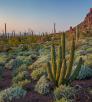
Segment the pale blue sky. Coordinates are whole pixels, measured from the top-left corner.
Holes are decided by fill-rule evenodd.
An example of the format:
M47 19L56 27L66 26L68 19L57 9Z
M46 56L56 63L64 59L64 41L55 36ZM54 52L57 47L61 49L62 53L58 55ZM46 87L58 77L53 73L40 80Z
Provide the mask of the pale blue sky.
M7 30L10 31L14 30L17 31L27 31L29 28L34 30L36 32L51 32L53 27L53 22L56 22L56 25L57 31L61 31L66 30L70 27L68 26L74 26L82 21L86 15L89 11L89 7L90 9L92 6L92 0L0 0L0 30L1 32L4 28L4 24L6 21L7 25Z

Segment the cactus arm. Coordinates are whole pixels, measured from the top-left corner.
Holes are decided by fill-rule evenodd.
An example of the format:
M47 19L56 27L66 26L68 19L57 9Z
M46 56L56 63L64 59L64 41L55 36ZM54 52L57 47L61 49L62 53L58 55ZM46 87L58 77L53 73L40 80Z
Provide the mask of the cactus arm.
M63 47L59 46L58 51L58 55L57 66L56 79L57 82L59 80L60 72L62 65L62 48Z
M75 80L79 74L80 68L81 70L81 66L83 62L82 57L81 59L80 57L79 62L75 70L70 78L71 81Z
M66 77L65 75L66 80L69 79L72 69L74 58L75 46L75 42L73 37L71 50L70 54L69 65L66 72Z
M62 36L61 44L62 46L62 60L65 59L65 33L63 33Z
M55 49L54 45L52 45L51 50L51 60L52 70L52 74L55 80L56 80L56 56Z
M66 71L67 67L66 66L66 59L64 59L62 65L61 71L60 72L60 76L58 84L59 85L63 84Z
M51 69L51 65L50 62L47 62L47 68L48 78L52 81L53 81L53 77Z

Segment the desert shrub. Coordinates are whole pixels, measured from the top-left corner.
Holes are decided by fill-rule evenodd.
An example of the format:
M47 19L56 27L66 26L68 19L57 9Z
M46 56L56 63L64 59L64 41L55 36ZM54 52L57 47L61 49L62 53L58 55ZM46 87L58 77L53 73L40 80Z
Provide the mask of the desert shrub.
M76 92L74 88L69 86L62 85L58 87L54 90L54 96L55 100L59 100L63 98L68 99L66 100L70 100L74 98L75 92Z
M50 91L51 86L50 88L50 83L45 76L42 76L38 81L35 87L35 91L36 91L41 94L45 95L49 94L51 90Z
M7 61L8 60L8 56L4 53L0 55L0 63L4 65Z
M20 44L18 47L18 48L20 51L24 51L28 50L28 45Z
M12 59L7 63L5 64L5 68L10 69L15 69L19 67L23 62L21 60L17 59Z
M39 50L40 56L45 55L51 54L50 53L50 48L43 48Z
M46 69L44 68L38 68L40 69L33 70L33 72L31 74L32 79L37 80L43 75L46 73Z
M20 67L16 69L13 73L14 77L15 76L20 72L25 71L27 71L28 68L26 64L21 64L23 65L19 66Z
M26 80L24 79L29 79L29 73L26 71L21 71L23 72L19 72L13 79L13 83L17 83L19 81Z
M16 86L23 87L31 82L31 80L26 79L24 80L18 81L17 83L13 83L14 88Z
M21 56L19 55L17 56L16 57L16 58L23 61L25 58L25 56Z
M77 78L77 79L81 80L92 77L92 69L87 67L88 66L83 65L85 66L82 66L82 67Z
M11 87L9 88L4 90L0 92L0 102L11 102L13 101L11 100L16 98L17 99L21 97L24 97L26 95L26 91L23 89L19 87L13 87L15 88Z
M30 55L28 56L17 56L17 59L22 61L23 63L27 65L27 66L32 64L37 58L37 56L33 55L35 56Z
M87 53L92 53L92 48L91 47L86 49Z
M19 67L19 69L17 69L17 71L15 73L12 81L13 82L13 86L19 86L22 87L31 82L31 80L29 79L30 76L29 76L29 73L24 65L23 67L21 66ZM24 67L24 68L23 68Z
M30 65L35 61L33 61L31 56L27 56L29 57L25 57L25 60L24 58L23 63L27 64L25 65Z
M11 48L8 44L6 45L7 44L4 44L0 45L0 52L9 52L7 51L11 50Z
M63 98L59 100L54 101L57 102L73 102L70 100L68 100L64 98Z
M29 67L30 70L34 70L40 68L46 68L46 63L49 59L49 57L47 56L43 56L39 58L31 65Z
M90 68L92 68L92 54L88 54L87 57L87 59L85 61L85 65L89 67Z

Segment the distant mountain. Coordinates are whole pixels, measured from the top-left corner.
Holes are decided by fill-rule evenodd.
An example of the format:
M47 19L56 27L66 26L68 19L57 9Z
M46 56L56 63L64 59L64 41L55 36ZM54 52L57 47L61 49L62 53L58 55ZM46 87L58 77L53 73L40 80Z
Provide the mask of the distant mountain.
M82 22L78 25L81 30L83 30L92 29L92 8L90 8L90 10L88 14L86 16L83 22Z
M69 35L70 39L72 35L75 35L76 37L76 33L79 32L82 34L82 35L79 36L85 35L84 34L86 35L84 36L88 36L92 35L92 9L91 7L88 13L84 19L81 23L74 27L70 26L70 29L67 31L65 32Z

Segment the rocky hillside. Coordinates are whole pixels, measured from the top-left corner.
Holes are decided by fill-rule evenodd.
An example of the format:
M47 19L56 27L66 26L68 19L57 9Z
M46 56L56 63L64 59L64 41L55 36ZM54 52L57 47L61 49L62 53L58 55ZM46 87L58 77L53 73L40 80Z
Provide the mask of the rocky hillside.
M79 28L79 30L83 32L83 31L87 31L91 30L92 32L92 8L90 8L90 9L84 20L79 24L78 23L77 28ZM76 31L76 27L72 28L72 27L71 25L69 32L71 33L75 33Z

